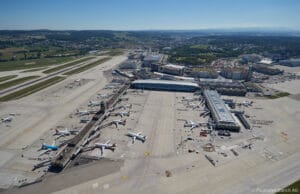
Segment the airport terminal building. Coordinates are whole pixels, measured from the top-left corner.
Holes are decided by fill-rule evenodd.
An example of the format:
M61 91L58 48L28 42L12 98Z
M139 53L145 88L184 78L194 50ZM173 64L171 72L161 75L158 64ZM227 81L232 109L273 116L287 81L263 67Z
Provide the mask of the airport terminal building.
M131 86L134 88L139 89L159 90L174 91L190 92L194 92L199 89L199 88L198 84L189 82L178 81L160 80L153 80L147 79L149 80L139 80L133 81Z
M226 106L224 102L220 97L220 96L217 91L213 90L204 90L204 96L206 100L207 105L210 110L213 119L215 123L216 129L221 129L239 132L240 128L239 124L237 122L234 118L230 111Z

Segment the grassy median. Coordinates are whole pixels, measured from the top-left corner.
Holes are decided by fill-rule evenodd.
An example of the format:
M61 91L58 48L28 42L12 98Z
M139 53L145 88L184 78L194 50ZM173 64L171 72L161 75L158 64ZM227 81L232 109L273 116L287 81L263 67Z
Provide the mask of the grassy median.
M86 58L85 58L72 62L62 65L56 67L43 71L43 73L47 74L55 72L63 69L69 67L73 66L80 63L91 59L95 57L88 57Z
M267 97L270 99L275 99L288 96L291 95L287 92L281 92L274 95L270 96Z
M28 77L24 77L10 81L0 84L0 90L2 90L13 86L18 85L27 81L40 77L41 76L26 76Z
M60 64L69 61L74 60L74 57L55 57L51 58L43 58L39 59L23 60L12 61L4 62L0 62L0 71L6 71L21 70L25 69L24 70L30 69L37 68L47 67L51 65Z
M6 76L0 77L0 82L6 81L17 77L17 75L10 75Z
M83 66L67 72L63 74L66 75L70 75L77 74L81 72L85 71L98 65L107 61L111 59L111 57L108 57L104 58L90 64Z
M275 194L295 194L300 192L300 180L297 181L290 185L278 192Z
M39 91L50 86L55 84L65 79L65 77L64 77L57 76L52 78L41 82L25 88L12 93L7 95L0 98L0 101L6 101L18 99L29 95Z

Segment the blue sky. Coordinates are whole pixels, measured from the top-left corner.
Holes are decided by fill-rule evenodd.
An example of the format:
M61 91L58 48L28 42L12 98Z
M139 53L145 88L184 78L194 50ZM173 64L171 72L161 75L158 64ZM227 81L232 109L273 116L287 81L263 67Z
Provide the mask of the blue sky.
M204 29L227 28L239 28L256 27L300 29L300 0L0 0L0 29L56 29L60 30L65 29L101 29L124 30L143 30L166 29Z

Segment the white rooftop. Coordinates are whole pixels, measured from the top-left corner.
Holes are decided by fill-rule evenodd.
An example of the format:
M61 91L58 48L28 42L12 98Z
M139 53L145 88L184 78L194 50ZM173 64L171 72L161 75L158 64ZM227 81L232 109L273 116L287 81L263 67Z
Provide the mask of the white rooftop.
M163 67L166 67L178 69L183 69L186 67L184 66L172 64L168 64Z
M136 84L163 84L176 85L189 86L198 87L198 84L194 83L187 82L181 81L176 81L164 80L160 80L148 79L146 80L136 80L131 83Z

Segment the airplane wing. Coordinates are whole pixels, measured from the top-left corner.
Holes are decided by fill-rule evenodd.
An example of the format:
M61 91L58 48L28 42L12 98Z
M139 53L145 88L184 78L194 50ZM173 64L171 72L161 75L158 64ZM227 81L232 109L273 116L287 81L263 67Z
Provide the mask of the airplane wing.
M110 140L109 140L104 144L109 144L110 142Z
M192 130L197 127L195 126L193 126L189 129Z
M136 136L133 136L133 144L135 142L136 138Z
M52 143L52 146L56 146L55 143L56 145L55 141L55 139Z
M55 138L55 140L61 138L62 137L66 135L62 134L60 135ZM55 145L55 141L54 141L52 145L56 146Z
M137 135L141 135L141 132L138 132Z
M42 155L50 153L51 150L49 149L47 150L46 150L40 153L39 156L43 156Z

